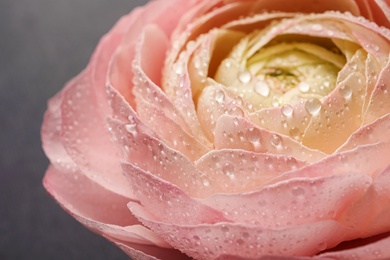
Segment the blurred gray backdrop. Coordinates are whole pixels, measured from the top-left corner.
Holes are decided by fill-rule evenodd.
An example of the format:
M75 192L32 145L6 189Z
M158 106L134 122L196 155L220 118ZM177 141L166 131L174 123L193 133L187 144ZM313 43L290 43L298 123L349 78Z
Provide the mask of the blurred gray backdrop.
M88 231L60 208L47 194L41 183L48 162L41 148L40 129L47 100L63 87L65 83L85 67L100 37L109 30L118 19L136 6L145 4L147 0L65 0L0 0L0 178L0 259L73 259L127 259L124 253L104 239Z

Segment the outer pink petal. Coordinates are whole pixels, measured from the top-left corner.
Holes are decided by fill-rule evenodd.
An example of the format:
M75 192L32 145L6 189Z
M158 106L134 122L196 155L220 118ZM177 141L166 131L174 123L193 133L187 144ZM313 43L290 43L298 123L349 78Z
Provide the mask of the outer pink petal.
M370 188L368 189L366 194L356 203L347 208L344 216L339 220L346 226L355 231L350 235L353 239L356 234L360 237L368 237L383 233L390 232L390 165L382 172L373 177L373 182Z
M270 229L291 227L319 221L332 219L338 221L343 216L350 206L355 204L365 194L371 183L371 178L368 176L355 174L353 175L335 176L315 178L311 179L307 178L297 178L264 187L257 191L241 194L227 194L215 195L205 200L206 204L224 213L224 216L236 223L256 226Z
M205 155L196 162L196 167L201 171L208 176L211 181L209 186L217 186L213 188L216 193L229 193L246 192L257 189L270 180L285 172L298 169L306 165L306 163L287 156L253 152L244 150L235 149L233 150L216 150Z
M321 13L332 10L334 11L347 12L347 11L352 13L355 15L359 15L359 10L354 0L349 0L339 1L335 0L321 1L321 2L314 0L301 0L296 2L281 0L276 0L272 1L262 0L258 1L250 0L223 0L223 2L255 2L256 10L261 11L261 10L272 11L294 12L309 13Z
M154 216L164 222L182 224L216 223L222 221L228 221L222 214L222 213L203 204L201 202L190 197L179 188L171 183L163 180L130 164L122 164L124 172L129 179L133 188L136 192L139 199L142 204L149 209Z
M389 27L390 25L390 16L389 5L388 1L384 0L355 0L358 4L361 10L362 15L367 18L375 22L380 25L387 27Z
M100 184L115 192L131 197L131 191L125 186L123 176L114 168L119 166L115 156L116 151L109 139L108 133L104 123L104 114L108 113L104 88L105 80L105 73L107 70L109 59L122 38L125 26L138 14L138 10L132 15L130 15L120 20L107 36L103 38L96 50L86 70L68 84L61 93L61 103L56 103L60 108L60 112L56 111L56 118L61 118L60 120L56 119L57 126L49 126L56 127L56 134L53 138L61 137L59 141L61 142L68 155L78 166L83 168L83 172ZM60 152L55 157L60 160L66 154L58 149L52 152ZM107 151L111 156L102 157ZM49 143L46 137L43 137L45 143ZM43 129L47 128L45 122ZM43 135L48 132L45 129Z
M61 168L63 170L76 169L77 166L68 155L61 142L61 125L62 123L61 112L62 92L60 92L48 102L48 108L45 114L44 118L44 122L41 129L42 143L43 148L46 154L49 158L52 164L54 164L57 168Z
M189 260L190 258L184 254L177 250L173 249L168 249L151 246L142 245L136 244L125 243L120 241L112 241L120 248L129 256L133 259L140 260L170 260L174 259L181 260Z
M87 71L77 78L65 91L63 95L63 101L61 105L61 114L62 118L61 133L61 140L67 152L72 159L82 170L87 176L103 186L119 194L131 197L132 193L128 188L124 177L121 173L118 161L118 151L110 139L110 134L106 125L103 111L99 109L99 103L94 92L93 88L95 88L90 79Z
M44 178L44 185L48 192L59 202L61 206L80 222L91 230L104 236L110 240L115 239L128 242L169 247L166 242L144 227L129 213L126 206L129 201L129 199L111 192L92 181L78 171L71 171L65 172L59 171L51 165Z
M281 181L296 178L314 178L324 176L341 175L345 175L353 173L374 176L388 167L390 163L388 155L390 152L390 148L389 143L377 143L375 144L361 146L351 150L340 153L336 153L327 157L321 161L291 172L286 173L272 180L272 183L277 183Z
M123 151L124 155L122 160L140 168L179 187L191 196L200 197L205 197L214 192L211 188L203 184L210 181L208 177L195 168L193 164L188 158L178 151L171 148L159 139L149 135L143 131L140 124L131 124L130 128L128 123L110 119L109 123L116 138L116 142Z
M177 25L178 21L185 12L193 6L194 1L186 1L173 0L169 1L153 1L143 7L142 12L137 13L136 19L132 20L128 27L128 31L125 36L122 46L118 48L110 66L109 79L111 83L126 99L131 105L134 105L134 98L132 91L133 86L132 83L133 73L131 69L131 64L134 58L134 52L136 43L140 36L144 27L150 24L158 24L159 28L169 37ZM166 13L173 13L176 15L166 15Z
M165 239L174 247L196 259L217 259L221 256L226 255L234 256L238 259L247 258L249 259L258 258L268 255L281 256L306 256L315 254L323 250L328 247L333 247L343 240L343 232L346 230L336 222L331 220L316 222L290 228L270 229L266 229L259 227L228 223L189 225L168 224L159 221L137 203L130 203L129 206L134 215L143 223Z
M314 259L327 259L348 260L352 259L359 260L378 259L379 260L390 259L390 236L387 237L375 242L370 243L366 245L345 250L327 253L321 254L317 257L314 257Z
M390 114L388 114L380 118L379 118L373 122L362 127L352 134L349 138L336 152L340 152L353 149L359 146L368 144L381 143L386 143L390 142L390 137L389 133L390 127Z

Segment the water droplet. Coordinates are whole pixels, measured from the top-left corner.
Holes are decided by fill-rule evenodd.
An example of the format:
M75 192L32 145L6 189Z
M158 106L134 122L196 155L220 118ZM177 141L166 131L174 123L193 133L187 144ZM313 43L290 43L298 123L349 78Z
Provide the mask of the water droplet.
M222 103L224 102L225 96L224 92L222 90L218 90L216 94L215 98L218 103Z
M340 87L339 90L340 95L346 99L350 98L352 95L352 90L348 85L344 85Z
M267 83L264 81L260 81L256 83L254 87L255 92L260 95L264 97L265 97L269 96L270 90L268 83Z
M299 128L295 127L291 128L289 132L290 136L294 138L296 140L298 140L300 137L300 133L301 135Z
M174 65L174 69L177 75L182 75L184 72L184 67L182 63L180 62L179 62Z
M275 134L274 133L271 137L270 142L273 146L278 147L280 147L282 143L282 139L279 135Z
M203 176L202 178L202 182L205 187L207 187L211 184L210 183L208 179L207 176Z
M311 115L315 115L319 113L322 107L322 104L320 100L315 98L313 99L309 99L306 101L305 108Z
M227 162L223 165L222 170L222 172L231 179L234 179L235 177L234 170L235 170L233 165L229 162Z
M246 84L250 82L252 77L250 72L246 70L245 71L239 72L238 77L239 81L244 84Z
M305 93L309 91L310 87L310 85L306 82L300 82L298 86L298 88L301 92Z
M293 112L293 107L291 105L285 104L287 105L283 105L281 109L282 114L287 117L288 117L292 116Z
M251 127L253 128L249 128L246 132L245 135L247 140L252 143L256 143L259 142L260 136L261 134L259 129L255 128Z
M322 242L318 244L318 247L319 251L323 251L323 250L327 249L327 242Z
M126 131L133 135L134 137L137 133L137 125L135 124L126 124L125 127Z

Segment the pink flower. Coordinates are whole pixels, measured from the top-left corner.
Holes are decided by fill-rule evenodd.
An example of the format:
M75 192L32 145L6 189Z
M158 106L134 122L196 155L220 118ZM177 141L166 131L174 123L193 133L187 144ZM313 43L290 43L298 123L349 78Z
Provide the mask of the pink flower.
M302 0L298 1L278 0L157 0L137 9L121 19L99 44L87 68L50 101L42 129L43 147L51 162L44 180L44 186L63 208L88 228L110 240L135 259L305 259L390 259L390 31L390 9L386 0Z

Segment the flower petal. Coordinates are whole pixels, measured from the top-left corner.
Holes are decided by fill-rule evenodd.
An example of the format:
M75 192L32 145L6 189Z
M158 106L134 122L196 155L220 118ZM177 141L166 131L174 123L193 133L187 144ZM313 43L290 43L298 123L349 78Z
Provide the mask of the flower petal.
M160 247L142 245L136 244L126 243L119 241L113 241L116 245L124 251L127 255L133 259L142 260L169 260L173 259L182 260L190 260L190 258L178 250L172 249L158 248Z
M260 187L268 181L285 172L297 169L306 165L306 163L287 156L250 152L250 151L234 149L235 150L216 150L205 155L196 162L196 168L201 171L209 177L211 181L210 186L217 185L214 189L214 193L228 193L247 192Z
M223 221L229 221L218 211L213 209L190 197L179 188L173 184L157 177L130 164L123 163L122 166L124 173L127 176L141 203L146 207L153 210L152 214L162 221L169 223L186 224L213 223Z
M371 123L364 126L360 128L350 136L348 140L339 148L338 148L337 152L340 152L350 150L362 145L378 143L386 143L390 142L390 137L388 133L390 126L390 114L387 114Z
M378 241L373 242L366 245L344 250L332 252L321 254L317 257L314 257L314 259L333 259L344 260L355 259L359 260L372 259L386 259L390 258L390 235Z
M353 205L365 194L371 183L371 179L369 176L353 174L352 175L334 176L316 178L312 179L304 178L297 178L271 185L265 186L257 191L241 194L225 194L215 195L205 200L205 203L216 210L223 212L225 217L236 223L270 229L291 227L331 219L339 221L351 205Z
M376 143L357 147L352 150L333 154L316 163L304 167L295 171L288 172L272 180L272 183L276 183L285 180L296 178L314 178L323 176L342 175L347 175L352 173L374 176L379 172L381 172L388 167L389 163L388 155L390 151L389 143Z
M216 149L240 149L258 152L259 153L266 153L277 154L294 157L295 159L312 163L321 160L326 155L319 151L308 148L295 141L288 137L258 127L246 119L241 117L235 117L227 115L223 115L218 119L215 134L216 137L215 144Z
M148 26L144 29L135 60L133 69L136 75L135 83L134 87L138 114L141 120L151 128L155 130L158 135L170 144L170 146L184 153L185 155L194 160L198 158L210 149L202 144L186 131L190 131L187 124L181 117L179 112L174 108L170 102L155 84L156 80L160 78L161 69L165 55L165 52L160 44L158 49L154 44L156 42L168 42L165 36L156 26ZM152 103L150 98L153 94L149 91L152 89L154 90L154 99ZM154 83L152 80L154 77Z
M44 179L44 185L48 192L59 202L61 206L80 222L87 227L95 232L105 236L109 240L116 239L122 241L150 245L156 245L166 247L170 246L163 240L148 229L140 225L139 221L132 216L128 211L126 205L129 201L129 199L111 192L92 181L79 171L70 171L66 172L60 171L50 165Z
M191 196L198 197L202 197L207 196L213 192L205 183L210 181L208 177L195 168L193 164L188 158L178 151L171 148L158 139L143 132L141 124L136 124L134 128L132 123L130 129L128 124L114 119L108 119L109 123L116 138L117 143L124 153L123 161L152 174L179 187Z
M370 123L377 119L377 118L390 113L390 102L388 102L389 98L390 83L390 58L387 64L382 70L379 75L377 83L372 93L365 116L364 114L364 124Z
M300 256L313 255L329 247L330 248L336 245L343 240L344 227L332 220L327 220L289 228L273 229L266 229L259 227L249 226L231 223L204 224L198 225L183 225L162 223L157 220L143 207L136 203L130 203L129 206L132 212L141 222L166 239L171 245L190 256L196 259L212 259L217 258L222 255L230 255L239 258L257 258L267 255L283 256L281 255Z

